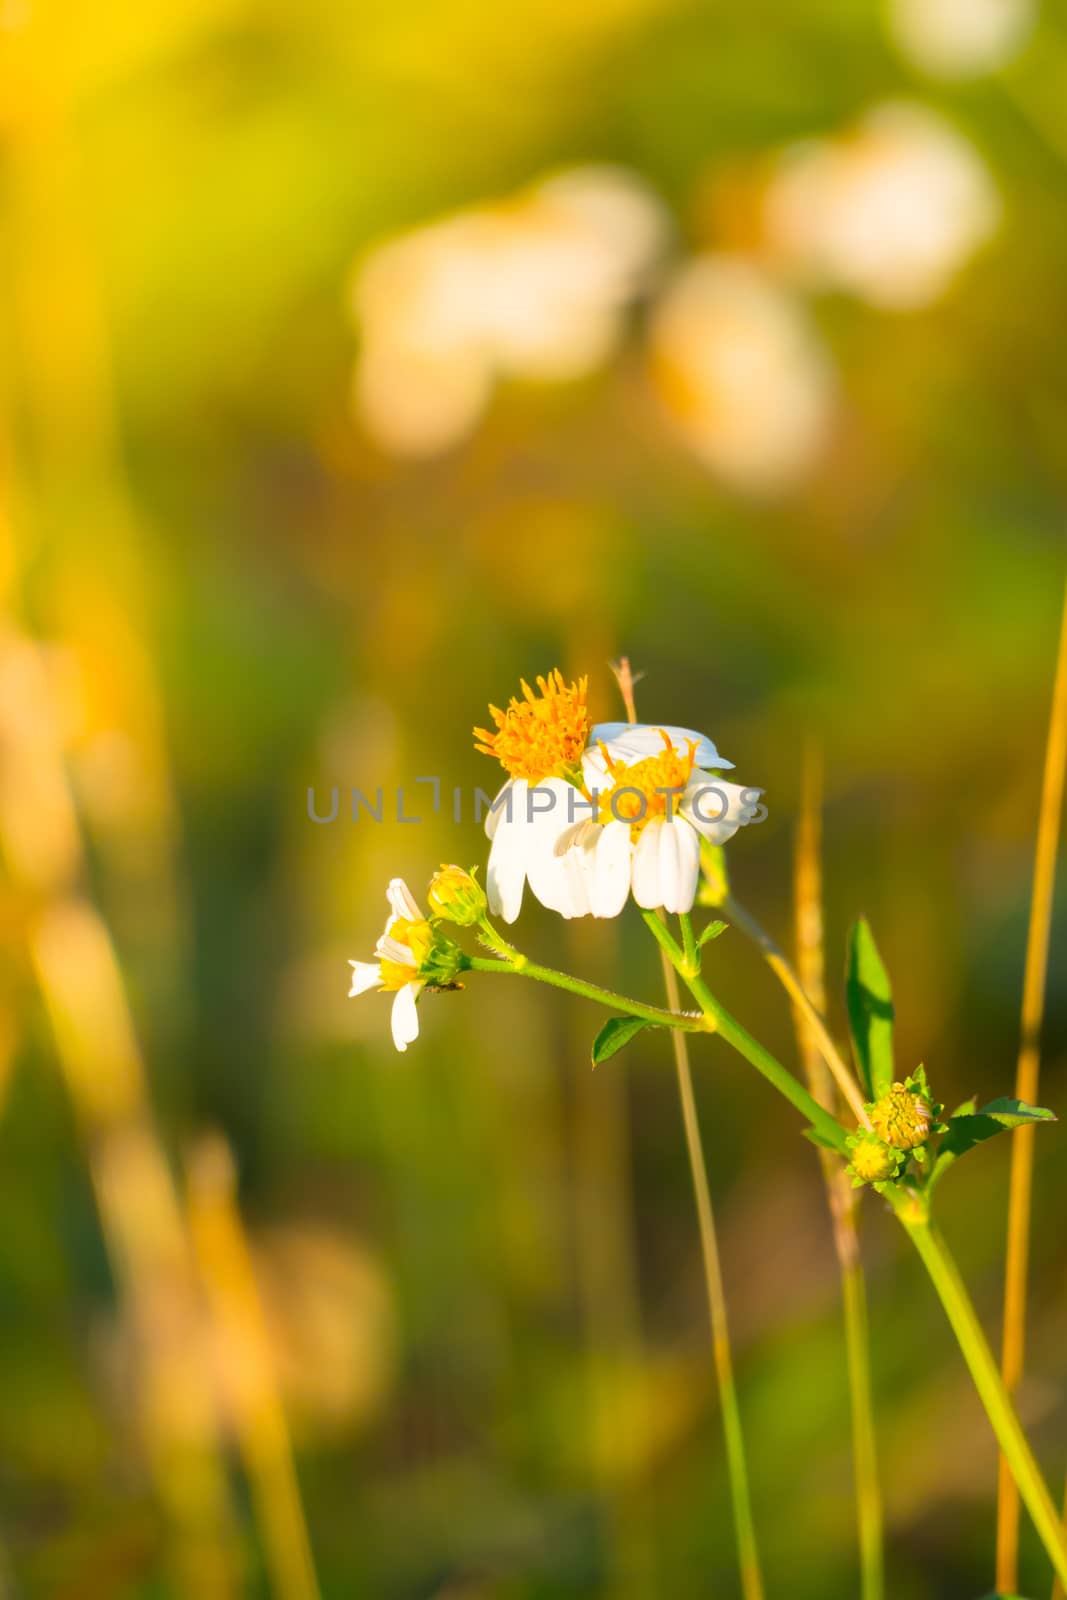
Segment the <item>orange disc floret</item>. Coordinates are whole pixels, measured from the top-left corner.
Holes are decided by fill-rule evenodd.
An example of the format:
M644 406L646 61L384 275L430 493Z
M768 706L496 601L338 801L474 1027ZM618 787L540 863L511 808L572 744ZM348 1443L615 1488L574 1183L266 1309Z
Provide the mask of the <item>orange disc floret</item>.
M684 754L678 752L666 732L660 729L664 752L629 765L621 761L613 761L602 744L600 750L613 783L613 789L600 797L598 820L605 825L614 820L631 821L631 832L635 839L644 824L658 816L666 816L669 802L672 816L676 813L678 801L684 791L695 764L697 741L689 740Z
M576 764L587 744L590 722L586 703L587 677L567 685L558 668L536 680L538 693L521 679L522 699L513 696L506 710L489 706L496 731L474 728L475 749L498 759L510 776L535 782L552 775L559 775Z

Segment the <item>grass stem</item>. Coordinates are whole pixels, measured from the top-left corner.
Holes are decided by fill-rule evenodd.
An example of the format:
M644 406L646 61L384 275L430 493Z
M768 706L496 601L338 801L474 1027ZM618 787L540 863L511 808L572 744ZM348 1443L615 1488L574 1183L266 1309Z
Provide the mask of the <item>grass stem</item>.
M1052 705L1046 747L1025 966L1019 1051L1014 1096L1031 1103L1038 1101L1040 1061L1039 1046L1045 998L1057 847L1067 762L1067 592L1065 596ZM1008 1393L1014 1393L1022 1377L1025 1355L1026 1307L1035 1129L1024 1125L1012 1134L1001 1360L1001 1374ZM1018 1586L1019 1496L1009 1463L1003 1453L999 1462L996 1555L996 1585L999 1593L1015 1593Z

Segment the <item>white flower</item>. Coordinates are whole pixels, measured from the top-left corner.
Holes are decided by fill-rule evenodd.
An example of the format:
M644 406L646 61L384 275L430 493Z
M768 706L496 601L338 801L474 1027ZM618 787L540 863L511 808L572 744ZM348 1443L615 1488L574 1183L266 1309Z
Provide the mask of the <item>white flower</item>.
M712 742L698 732L671 725L598 724L581 764L590 814L566 828L556 841L555 852L565 871L565 887L554 908L566 916L616 917L631 891L639 907L679 913L691 910L700 876L700 840L722 845L754 816L760 791L730 783L717 776L717 770L733 766L719 756Z
M362 337L354 399L365 424L385 448L404 456L431 456L454 446L478 424L499 377L561 382L585 376L610 356L622 333L626 308L646 282L666 243L667 223L663 207L638 179L621 168L596 166L564 171L500 202L466 209L379 245L363 262L354 286L354 309Z
M994 231L1000 207L988 172L971 143L940 116L922 106L892 102L875 108L853 130L832 139L811 141L788 151L768 191L767 220L772 243L783 261L812 282L849 291L875 306L903 310L925 307L942 294L960 268Z
M349 961L353 974L349 997L358 996L375 987L394 993L391 1022L393 1040L398 1051L404 1052L417 1037L419 1030L416 1001L425 979L419 977L420 969L432 942L433 932L403 880L397 878L390 881L387 890L390 914L383 933L376 945L374 962Z
M962 79L996 71L1007 63L1024 45L1036 19L1036 0L890 0L889 15L890 29L902 54L921 70L939 78Z
M475 728L476 748L500 761L509 776L486 817L486 833L492 842L486 876L486 889L490 910L510 924L518 917L527 878L536 897L551 909L561 910L559 900L567 901L566 876L554 849L557 836L577 815L572 809L590 726L586 702L587 679L567 684L557 668L538 679L536 692L523 680L521 697L513 697L505 710L490 706L494 729Z
M688 263L674 276L656 308L650 327L650 376L670 423L691 450L723 481L744 494L771 494L788 489L812 468L827 439L833 415L833 382L830 362L800 302L755 265L731 256L705 256Z

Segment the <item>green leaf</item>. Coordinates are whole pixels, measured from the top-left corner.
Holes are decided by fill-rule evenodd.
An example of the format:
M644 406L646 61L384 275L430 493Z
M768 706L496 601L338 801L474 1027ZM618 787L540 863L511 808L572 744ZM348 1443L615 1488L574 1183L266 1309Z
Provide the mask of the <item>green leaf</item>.
M852 930L849 945L846 978L847 1004L854 1050L862 1081L869 1099L876 1100L889 1090L894 1080L893 1044L892 1039L894 1012L889 979L866 918L860 918Z
M802 1130L803 1136L816 1146L838 1155L843 1153L837 1144L814 1127L809 1127Z
M728 925L725 921L717 920L709 923L702 931L697 940L697 949L701 948L707 943L719 937L726 929Z
M975 1112L969 1109L973 1101L949 1120L947 1131L941 1141L930 1179L930 1187L961 1157L979 1144L998 1134L1021 1126L1057 1120L1054 1113L1047 1108L1035 1107L1011 1098L1001 1097Z
M641 1018L635 1017L614 1017L607 1021L597 1035L592 1048L592 1062L594 1066L611 1057L631 1041L636 1034L653 1024Z

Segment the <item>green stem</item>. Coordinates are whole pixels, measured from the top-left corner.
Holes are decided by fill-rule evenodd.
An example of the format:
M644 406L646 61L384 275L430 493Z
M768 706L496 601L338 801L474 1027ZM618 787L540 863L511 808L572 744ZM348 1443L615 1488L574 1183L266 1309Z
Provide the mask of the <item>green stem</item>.
M889 1189L888 1196L918 1252L940 1298L1006 1460L1047 1553L1059 1578L1067 1583L1067 1532L1057 1511L1012 1404L966 1288L945 1240L923 1211L916 1197L901 1189Z
M883 1600L884 1586L882 1512L872 1407L865 1277L859 1258L842 1265L843 1308L851 1410L861 1573L862 1600Z
M690 1032L709 1032L708 1019L703 1015L675 1012L634 1000L586 981L533 962L516 951L510 957L493 960L467 956L462 970L519 975L542 982L594 1001L613 1010L636 1017L655 1025Z
M712 1336L712 1350L718 1383L725 1448L743 1600L763 1600L764 1592L751 1498L745 1447L734 1371L726 1301L711 1196L692 1081L687 1041L677 1030L671 1036L697 1214ZM679 1000L677 975L665 951L661 954L668 1005L677 1010Z
M666 932L654 911L644 911L642 915L657 941L668 952L673 964L699 1005L707 1022L785 1096L828 1144L841 1153L846 1153L846 1131L836 1118L817 1102L807 1089L753 1037L711 993L703 979L688 972L683 954L668 934L666 944L663 937Z
M699 974L701 967L701 963L690 914L681 912L679 919L683 937L683 952L686 969L695 974Z

